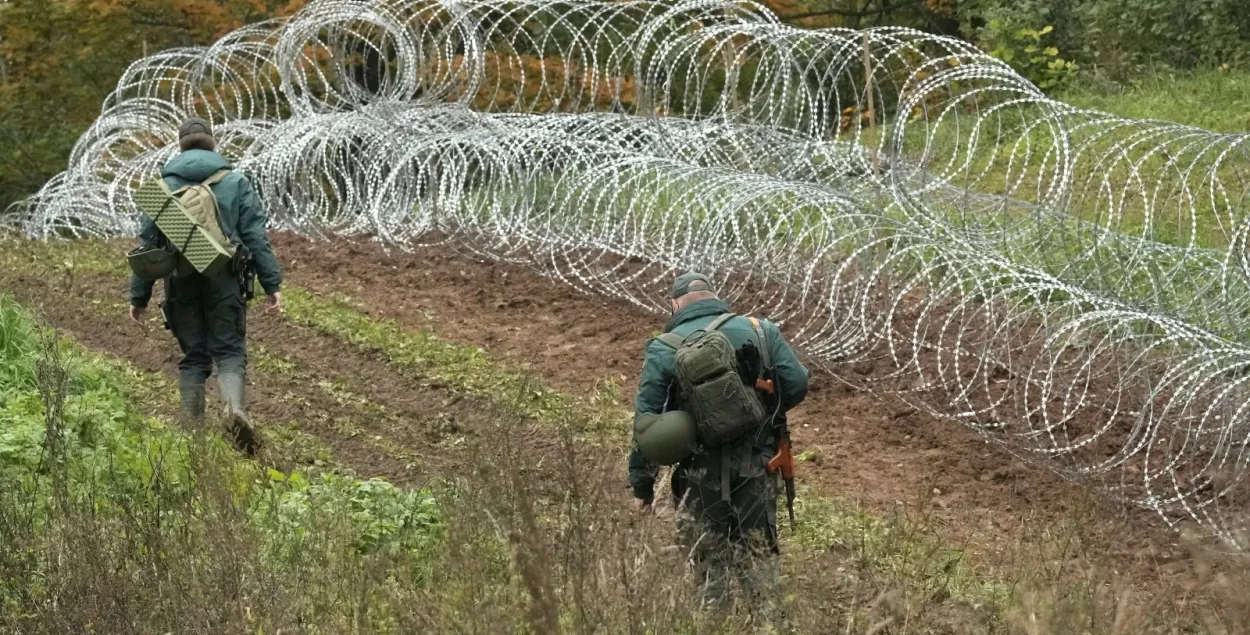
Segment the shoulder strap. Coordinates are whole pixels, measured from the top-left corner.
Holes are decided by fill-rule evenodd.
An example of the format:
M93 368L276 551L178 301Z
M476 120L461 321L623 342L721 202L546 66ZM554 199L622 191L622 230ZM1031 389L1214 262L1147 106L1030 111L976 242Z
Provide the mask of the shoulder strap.
M211 186L220 182L232 171L228 168L224 168L215 172L200 183L190 183L170 192L172 196L179 196L190 188L198 185ZM161 181L163 184L163 177Z
M709 331L714 331L719 329L727 322L737 315L733 313L726 313L721 315L702 330Z
M202 182L203 185L211 186L220 182L231 172L230 168L224 168L215 172Z
M680 348L686 340L683 337L674 333L670 332L659 335L654 338L674 349ZM733 313L724 313L707 326L702 329L704 331L713 331L717 330L729 320L737 315Z
M684 338L674 333L665 333L658 335L655 339L674 349L679 349L684 342Z
M220 229L230 242L237 248L241 243L240 239L236 236L237 231L230 231L237 228L229 228L225 223L215 194L211 191L211 186L221 182L231 172L231 168L222 168L208 177L202 184L209 187L209 194L213 201L214 211L217 222Z
M759 320L753 316L748 318L758 338L761 358L764 368L771 370L772 367L769 348L765 332Z

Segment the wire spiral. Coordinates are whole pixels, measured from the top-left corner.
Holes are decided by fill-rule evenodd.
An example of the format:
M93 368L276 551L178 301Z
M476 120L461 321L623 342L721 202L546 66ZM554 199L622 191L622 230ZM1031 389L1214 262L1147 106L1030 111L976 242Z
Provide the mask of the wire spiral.
M889 376L868 381L1068 476L1095 481L1115 497L1156 511L1171 527L1192 523L1231 546L1245 549L1250 485L1250 311L1247 194L1250 138L1087 111L1052 100L1005 65L964 42L901 28L804 30L786 26L759 4L733 1L318 0L293 17L242 28L209 47L168 50L133 63L70 156L69 167L23 205L16 222L31 238L132 236L138 216L128 191L174 155L176 124L192 112L213 121L220 149L257 183L276 227L319 239L367 235L404 250L441 240L490 258L522 263L579 289L662 311L660 291L675 273L692 267L711 274L737 306L779 320L809 359L836 372L847 363L888 364Z

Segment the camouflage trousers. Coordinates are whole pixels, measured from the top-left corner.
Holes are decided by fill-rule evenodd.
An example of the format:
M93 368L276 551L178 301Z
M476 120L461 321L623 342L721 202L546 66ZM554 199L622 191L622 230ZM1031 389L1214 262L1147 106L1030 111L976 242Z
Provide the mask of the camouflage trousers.
M731 603L731 584L736 580L740 598L756 623L773 624L779 619L780 599L777 533L777 488L775 478L764 471L764 461L748 448L737 461L716 454L702 457L685 470L676 519L680 543L688 554L700 583L705 605L715 610L726 611Z
M177 340L183 356L179 363L180 379L185 384L203 384L211 374L214 362L221 373L244 373L247 364L246 339L246 305L239 283L233 275L223 272L211 277L194 274L181 278L169 278L166 287L166 298L163 308L171 330Z

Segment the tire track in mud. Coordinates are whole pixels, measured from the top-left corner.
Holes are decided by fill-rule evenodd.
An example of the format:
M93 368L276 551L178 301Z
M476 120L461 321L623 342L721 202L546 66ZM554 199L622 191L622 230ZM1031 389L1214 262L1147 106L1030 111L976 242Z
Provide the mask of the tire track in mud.
M375 317L388 319L407 329L427 329L454 341L478 345L559 389L583 395L610 377L620 384L625 409L635 387L645 340L663 324L663 317L624 302L586 296L523 267L477 258L444 246L423 247L412 252L389 251L374 243L343 241L313 243L291 235L276 234L273 239L290 282L315 293L345 293ZM900 502L921 506L937 532L951 544L967 547L973 554L1001 560L1024 541L1073 520L1090 496L1088 490L1040 467L1025 464L1001 447L989 444L966 427L920 413L895 398L856 391L827 374L814 371L809 399L790 416L798 451L812 451L813 460L799 464L800 478L827 496L859 501L877 515L887 515ZM1143 581L1185 575L1191 559L1174 535L1149 512L1099 502L1092 514L1081 515L1080 538L1091 556ZM859 363L846 372L874 378L887 370Z

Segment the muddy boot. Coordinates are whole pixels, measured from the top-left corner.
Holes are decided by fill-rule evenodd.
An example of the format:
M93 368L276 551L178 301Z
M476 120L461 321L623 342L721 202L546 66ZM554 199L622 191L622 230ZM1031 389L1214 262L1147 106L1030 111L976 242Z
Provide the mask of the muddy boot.
M198 382L185 380L179 380L180 405L178 415L179 422L186 426L195 429L202 427L205 415L205 385L202 381Z
M245 378L242 373L232 372L225 372L218 375L218 381L222 396L226 404L225 420L226 426L237 448L250 456L254 455L259 445L259 440L246 414L245 387Z

